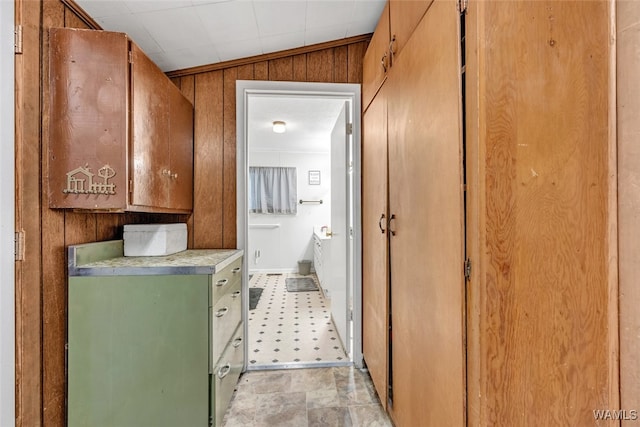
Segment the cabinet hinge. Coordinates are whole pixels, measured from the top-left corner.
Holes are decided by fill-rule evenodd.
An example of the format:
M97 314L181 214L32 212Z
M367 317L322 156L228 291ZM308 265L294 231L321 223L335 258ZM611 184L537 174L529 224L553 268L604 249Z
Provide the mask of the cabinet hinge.
M14 245L15 257L15 261L24 261L24 250L25 252L24 245L25 240L24 235L26 234L22 231L16 231L14 237Z
M133 193L133 181L131 178L129 181L129 193Z
M457 5L459 13L463 13L467 11L468 5L469 0L457 0Z
M133 55L132 51L129 51L128 54L128 60L131 65L133 62Z
M465 280L470 280L471 274L472 264L470 259L468 258L467 258L464 263L464 274Z
M346 130L347 135L352 135L353 133L353 124L351 123L347 123Z
M14 53L17 54L22 54L23 52L23 29L22 25L16 25L14 29Z

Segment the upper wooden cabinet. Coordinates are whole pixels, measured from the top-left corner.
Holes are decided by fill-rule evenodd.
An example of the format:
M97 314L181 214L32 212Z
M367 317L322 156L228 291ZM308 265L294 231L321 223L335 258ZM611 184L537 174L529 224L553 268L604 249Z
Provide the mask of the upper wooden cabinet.
M389 5L390 37L390 55L393 61L393 57L399 55L429 7L434 0L389 0L388 5Z
M68 208L110 211L132 211L190 213L193 205L193 107L180 91L142 51L122 33L61 28L52 28L50 32L50 84L49 199L51 208Z
M431 4L434 0L390 0L385 6L364 57L363 64L363 109L367 107L385 80L388 71L393 65L394 57L398 56Z
M368 47L363 60L363 83L362 87L363 107L366 109L383 83L386 77L387 71L391 64L389 54L390 33L389 20L389 3L387 2Z

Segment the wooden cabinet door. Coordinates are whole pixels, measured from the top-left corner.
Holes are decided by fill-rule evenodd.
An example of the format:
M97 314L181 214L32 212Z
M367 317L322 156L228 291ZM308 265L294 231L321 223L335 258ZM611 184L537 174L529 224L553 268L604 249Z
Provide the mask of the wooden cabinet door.
M128 38L122 33L64 28L51 28L50 33L50 125L48 177L50 208L100 209L125 210L128 197L128 177L126 164L128 91L129 74L128 69Z
M416 27L431 4L434 0L390 0L388 4L389 5L390 35L391 39L395 39L391 46L394 56L399 55L408 41Z
M382 404L386 409L387 403L389 323L389 294L388 241L386 227L388 215L387 156L387 111L383 85L365 113L363 122L362 179L363 275L362 282L363 314L363 353L366 364Z
M455 1L446 0L433 3L395 63L388 79L389 163L390 233L392 340L392 414L397 426L463 426L465 421L464 290L463 257L464 249L463 224L461 98L459 18Z
M133 184L130 204L140 206L169 207L169 194L168 189L171 167L168 144L169 140L169 103L166 77L160 70L140 49L137 45L131 42L132 62L131 118L132 128L131 153L130 167Z
M363 108L365 110L384 81L388 69L391 64L388 51L390 39L389 20L389 4L388 1L379 20L373 36L365 53L363 60L363 82L362 86Z
M170 166L169 195L171 209L191 211L193 206L193 106L169 80L170 120L170 131L169 144Z

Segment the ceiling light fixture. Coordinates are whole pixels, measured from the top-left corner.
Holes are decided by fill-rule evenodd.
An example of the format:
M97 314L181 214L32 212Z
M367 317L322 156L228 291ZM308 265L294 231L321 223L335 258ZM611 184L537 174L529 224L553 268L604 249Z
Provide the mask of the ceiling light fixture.
M278 133L284 133L286 130L286 123L283 121L273 121L273 132Z

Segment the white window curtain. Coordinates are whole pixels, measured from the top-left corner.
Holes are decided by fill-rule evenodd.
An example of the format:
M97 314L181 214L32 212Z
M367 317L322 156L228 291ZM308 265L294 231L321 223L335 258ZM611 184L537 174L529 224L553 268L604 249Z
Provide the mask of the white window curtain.
M249 212L263 214L290 214L295 215L297 212L297 179L296 168L292 167L249 167Z

